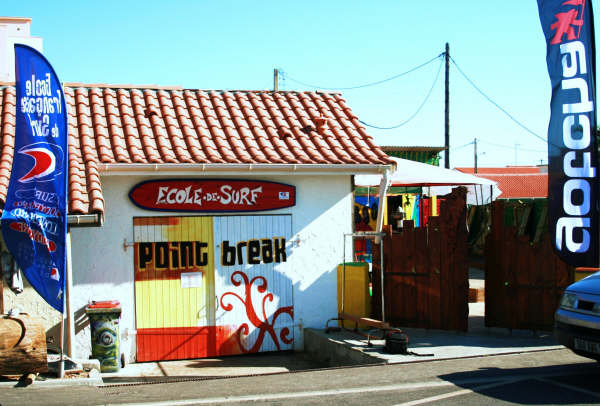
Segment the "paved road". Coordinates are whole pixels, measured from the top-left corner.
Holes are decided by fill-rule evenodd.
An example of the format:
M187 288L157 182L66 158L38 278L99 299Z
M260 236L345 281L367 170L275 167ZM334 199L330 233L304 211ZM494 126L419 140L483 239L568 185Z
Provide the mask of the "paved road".
M142 385L99 387L72 387L46 388L33 386L26 388L1 388L0 401L1 406L20 405L89 405L112 404L183 405L208 404L243 405L252 403L257 405L324 404L345 405L471 405L506 404L535 405L559 404L580 405L600 404L600 364L577 356L565 349L542 352L407 364L321 370L230 379L223 379Z

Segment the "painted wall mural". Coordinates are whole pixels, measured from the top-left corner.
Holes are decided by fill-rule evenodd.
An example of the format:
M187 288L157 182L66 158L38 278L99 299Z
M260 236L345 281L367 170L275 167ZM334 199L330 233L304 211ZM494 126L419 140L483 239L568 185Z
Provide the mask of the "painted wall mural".
M290 349L293 342L293 302L291 281L286 276L288 255L286 245L291 235L291 215L268 215L262 216L134 217L134 252L137 346L137 361L196 358Z

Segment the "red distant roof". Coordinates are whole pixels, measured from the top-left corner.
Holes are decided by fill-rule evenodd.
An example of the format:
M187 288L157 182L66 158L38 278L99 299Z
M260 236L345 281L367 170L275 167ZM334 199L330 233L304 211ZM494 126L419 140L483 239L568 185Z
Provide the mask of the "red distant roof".
M477 176L486 178L497 182L499 188L502 192L498 198L511 199L548 198L548 173L541 173L540 168L536 166L510 166L508 167L486 168L478 168ZM465 173L474 174L474 168L454 168Z
M339 165L375 170L379 165L392 165L393 161L375 144L339 93L306 92L230 91L186 90L179 88L143 87L75 84L67 84L64 88L69 117L69 214L104 213L104 200L100 178L101 169L114 165L132 169L146 165L156 165L157 170L179 164L192 164L227 168L288 166L301 171L303 167L322 167L327 170ZM0 136L2 141L0 164L0 202L5 200L12 163L15 131L15 114L16 94L14 84L0 84Z
M477 175L484 174L520 174L537 173L541 173L540 167L536 166L508 166L506 167L478 167ZM475 173L474 168L464 167L454 169L466 173L473 174Z

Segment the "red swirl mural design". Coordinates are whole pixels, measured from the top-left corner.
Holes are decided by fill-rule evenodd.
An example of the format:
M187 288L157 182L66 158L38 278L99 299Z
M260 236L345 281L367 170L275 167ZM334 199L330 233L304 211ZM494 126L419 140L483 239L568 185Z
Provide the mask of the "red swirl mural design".
M249 333L249 327L248 323L244 323L237 329L237 340L240 347L244 353L251 353L258 352L264 340L266 333L269 333L278 350L281 350L280 345L280 341L286 344L291 344L294 338L289 338L290 330L288 327L281 328L279 338L275 332L274 325L277 319L281 314L286 313L293 319L293 306L281 307L275 311L270 322L267 316L265 307L268 301L272 302L274 298L273 293L267 293L262 300L262 320L258 315L252 303L252 287L255 282L258 282L257 289L260 294L265 293L268 287L267 280L261 276L256 276L251 281L243 271L235 271L231 277L231 282L237 287L244 283L245 293L245 298L243 298L235 292L227 292L222 295L220 299L220 305L226 311L232 311L234 307L232 303L225 303L224 299L228 296L232 296L238 299L245 307L246 315L253 326L260 330L255 344L249 349L242 344L242 335L247 336Z

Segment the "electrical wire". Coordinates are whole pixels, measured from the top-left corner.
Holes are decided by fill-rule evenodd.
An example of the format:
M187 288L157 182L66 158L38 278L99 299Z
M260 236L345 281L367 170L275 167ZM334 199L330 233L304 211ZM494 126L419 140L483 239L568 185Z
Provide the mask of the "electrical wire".
M445 53L442 53L424 63L399 74L392 76L388 78L377 81L355 86L347 87L327 87L310 84L303 82L292 77L280 69L279 72L281 76L288 80L299 84L308 87L323 90L350 90L373 86L381 84L398 78L407 74L415 71L442 57Z
M451 56L450 59L454 65L465 79L485 98L510 118L514 122L522 128L528 132L544 142L548 140L540 136L531 130L519 121L498 104L489 97L463 72L454 59Z
M470 145L473 145L474 143L474 141L472 141L468 143L457 147L451 147L450 149L455 151L459 149L461 149Z
M490 145L502 148L510 149L514 149L516 147L514 146L510 146L491 142L480 139L478 139L479 142ZM545 151L539 150L524 148L518 148L518 150L522 151L535 152L544 153L548 151Z
M358 121L366 126L377 129L384 130L389 130L398 128L406 124L412 120L421 110L428 100L437 82L444 61L441 59L436 75L432 84L425 98L421 104L413 114L407 119L399 124L393 126L387 127L381 127L369 124L361 120Z

